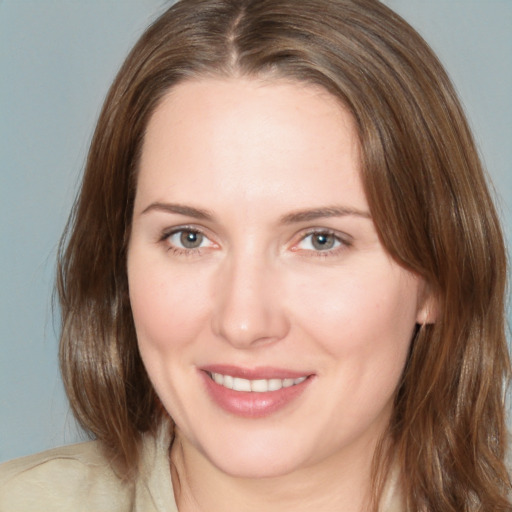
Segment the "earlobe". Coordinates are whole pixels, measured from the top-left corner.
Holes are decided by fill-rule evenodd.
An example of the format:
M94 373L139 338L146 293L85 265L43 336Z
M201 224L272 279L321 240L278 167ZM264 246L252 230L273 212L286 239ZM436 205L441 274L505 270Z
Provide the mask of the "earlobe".
M416 321L418 325L422 325L433 324L436 322L438 314L438 301L436 295L432 291L428 285L425 285L419 305Z

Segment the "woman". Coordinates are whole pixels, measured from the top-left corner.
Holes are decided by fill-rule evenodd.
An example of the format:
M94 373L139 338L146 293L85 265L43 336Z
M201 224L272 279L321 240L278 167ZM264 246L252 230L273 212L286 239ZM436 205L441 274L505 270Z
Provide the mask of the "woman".
M504 330L505 251L500 229L469 129L447 76L428 46L404 21L375 0L181 0L153 24L141 38L122 67L107 98L92 143L81 190L62 249L58 283L63 315L61 350L62 373L76 417L97 441L9 463L1 471L0 510L320 510L443 511L510 510L510 484L505 464L504 390L510 373Z

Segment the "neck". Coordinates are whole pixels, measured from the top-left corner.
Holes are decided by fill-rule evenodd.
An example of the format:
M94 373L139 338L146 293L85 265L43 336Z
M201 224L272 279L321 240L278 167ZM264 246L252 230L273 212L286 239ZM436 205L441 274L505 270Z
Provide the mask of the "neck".
M246 478L227 474L216 467L200 452L183 438L178 432L171 451L172 477L177 501L180 512L224 512L229 509L239 512L248 512L265 510L266 512L303 511L326 511L339 510L345 512L360 512L369 510L369 497L371 493L371 466L374 449L361 451L360 447L353 453L345 453L311 466L306 466L288 474L270 477Z

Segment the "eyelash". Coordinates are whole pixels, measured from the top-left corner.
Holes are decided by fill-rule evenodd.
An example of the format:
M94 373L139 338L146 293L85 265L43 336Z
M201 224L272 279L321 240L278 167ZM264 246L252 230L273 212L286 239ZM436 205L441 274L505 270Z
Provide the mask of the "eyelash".
M329 237L333 237L335 241L338 245L333 248L324 250L306 250L308 254L304 257L316 257L325 258L335 256L337 256L351 246L352 242L347 235L342 236L340 233L333 230L322 228L314 229L301 234L300 239L292 248L292 250L297 252L302 250L296 247L310 237L323 235Z
M192 248L178 247L170 242L171 237L180 233L186 233L200 235L204 237L205 239L210 240L208 236L201 230L193 227L184 226L180 226L163 232L161 238L160 236L159 242L167 244L167 251L177 256L192 256L196 255L198 256L202 254L204 247Z
M302 251L297 246L305 241L308 237L319 236L323 235L329 237L334 237L334 241L338 245L333 248L324 250L317 250L305 249L308 254L303 257L317 257L324 258L332 256L336 256L351 246L352 242L347 235L341 236L339 232L323 228L319 228L302 233L298 242L294 243L291 249L294 252ZM202 236L213 244L207 235L201 230L195 227L181 226L163 232L159 240L160 243L167 243L167 251L179 256L191 256L195 255L200 256L205 248L205 247L190 248L178 247L170 242L171 237L180 233L188 233Z

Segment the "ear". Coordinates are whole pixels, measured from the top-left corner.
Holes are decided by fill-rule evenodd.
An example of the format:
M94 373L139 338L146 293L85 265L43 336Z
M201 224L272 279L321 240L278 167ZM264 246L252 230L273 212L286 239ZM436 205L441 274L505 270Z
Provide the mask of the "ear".
M421 288L418 304L418 310L416 320L417 324L421 325L432 324L436 322L438 314L439 303L435 293L434 293L429 285L425 283Z

